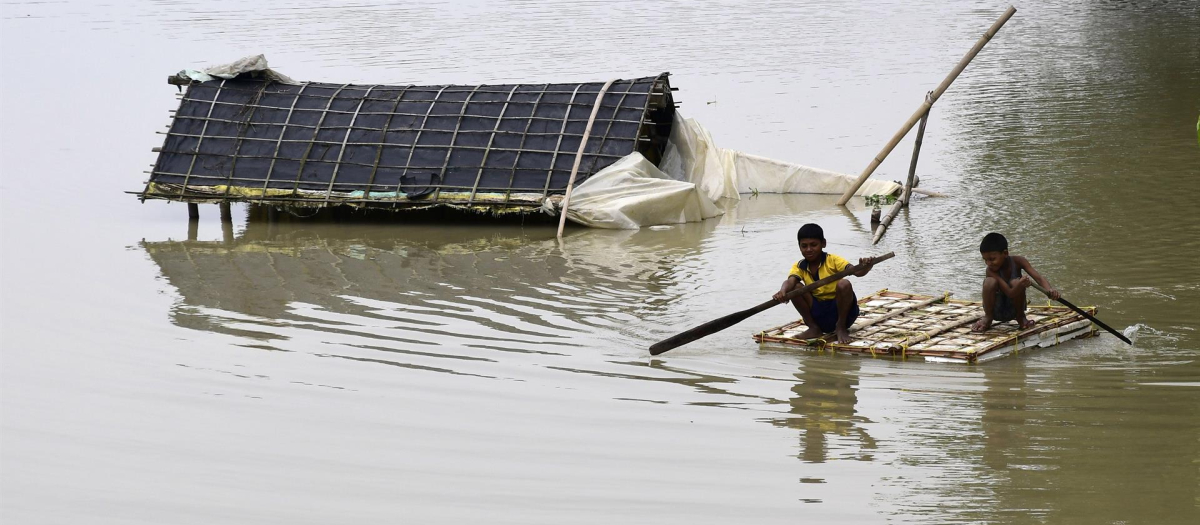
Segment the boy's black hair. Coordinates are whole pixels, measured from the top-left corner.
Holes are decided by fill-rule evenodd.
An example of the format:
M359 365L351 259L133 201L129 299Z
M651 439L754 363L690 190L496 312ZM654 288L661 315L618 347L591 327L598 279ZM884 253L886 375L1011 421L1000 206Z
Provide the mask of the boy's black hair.
M1003 235L995 232L986 234L979 247L981 253L986 252L1000 252L1008 250L1008 241Z
M798 231L797 236L797 241L800 242L803 238L817 239L823 242L825 241L823 230L819 225L813 223L804 224Z

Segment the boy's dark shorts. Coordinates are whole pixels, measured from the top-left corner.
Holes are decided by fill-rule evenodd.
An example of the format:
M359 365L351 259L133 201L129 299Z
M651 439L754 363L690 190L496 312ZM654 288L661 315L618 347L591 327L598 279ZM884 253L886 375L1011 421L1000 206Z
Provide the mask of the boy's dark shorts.
M1002 323L1014 320L1017 316L1017 311L1013 302L1008 296L1001 292L997 292L992 313L993 322Z
M814 300L811 311L813 318L823 333L829 333L835 331L838 317L836 299L826 300ZM851 298L853 304L848 313L846 323L847 329L851 326L860 314L860 310L858 305L856 296L852 294Z

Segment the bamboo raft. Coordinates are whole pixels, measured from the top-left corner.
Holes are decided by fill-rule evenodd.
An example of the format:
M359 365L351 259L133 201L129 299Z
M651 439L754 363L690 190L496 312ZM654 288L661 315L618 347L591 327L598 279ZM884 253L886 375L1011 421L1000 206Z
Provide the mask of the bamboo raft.
M949 293L936 296L890 291L886 289L859 299L860 315L850 330L853 341L841 345L832 333L808 340L796 338L808 328L801 320L754 334L753 339L762 345L787 348L806 347L877 357L918 358L933 362L960 363L982 363L1027 349L1052 346L1071 339L1095 335L1096 331L1090 321L1066 307L1047 305L1028 305L1026 316L1037 323L1025 330L1020 330L1015 322L995 323L984 333L971 332L971 325L983 316L982 302L949 299ZM1084 307L1085 311L1095 316L1096 307Z

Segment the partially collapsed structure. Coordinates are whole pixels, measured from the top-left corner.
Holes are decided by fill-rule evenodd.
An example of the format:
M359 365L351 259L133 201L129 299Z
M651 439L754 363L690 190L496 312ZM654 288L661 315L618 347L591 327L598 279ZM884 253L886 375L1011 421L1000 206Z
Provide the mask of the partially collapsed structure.
M678 115L667 74L611 82L597 106L596 100L606 83L406 86L299 83L268 69L261 55L201 72L184 70L170 80L186 88L141 198L206 203L248 202L284 208L339 206L401 210L448 206L493 213L554 212L567 188L573 164L579 162L570 219L593 226L625 228L696 220L720 214L713 202L753 187L759 191L838 193L848 186L848 176L714 148L704 129ZM864 186L863 193L895 192L893 183ZM578 149L590 122L592 127L585 148ZM757 180L739 182L738 169Z

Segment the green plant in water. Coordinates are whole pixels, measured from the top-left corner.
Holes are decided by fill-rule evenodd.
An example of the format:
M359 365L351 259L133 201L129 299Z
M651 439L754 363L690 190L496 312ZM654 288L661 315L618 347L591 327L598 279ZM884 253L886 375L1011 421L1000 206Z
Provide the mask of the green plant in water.
M879 208L882 205L890 205L897 201L897 197L893 194L876 194L874 195L868 195L864 196L865 203L875 208Z

